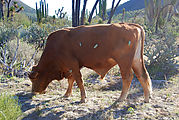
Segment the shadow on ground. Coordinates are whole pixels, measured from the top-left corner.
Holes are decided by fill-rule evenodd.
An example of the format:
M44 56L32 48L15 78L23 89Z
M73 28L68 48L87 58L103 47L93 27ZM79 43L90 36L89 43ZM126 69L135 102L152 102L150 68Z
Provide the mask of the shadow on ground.
M32 96L33 98L33 94L24 92L20 92L22 93L18 93L15 95L19 98L19 102L20 102L22 106L21 108L24 113L25 113L22 117L23 120L54 120L61 119L66 111L63 109L57 112L54 111L55 108L59 109L64 108L64 105L60 105L51 107L39 108L43 105L44 105L51 100L57 99L60 99L58 98L50 99L50 100L36 101L36 104L31 104L33 103ZM129 108L134 109L136 109L136 104L129 104L118 107L114 107L117 103L121 104L117 101L115 101L112 105L106 108L102 109L99 110L93 113L91 112L81 117L77 118L77 120L82 120L86 119L91 120L99 120L110 119L110 117L117 119L120 119L125 118L125 115L130 113L130 112ZM140 84L137 80L133 80L132 84L131 85L132 88L137 88L139 89L134 92L133 92L128 95L128 99L134 99L137 97L143 96L143 92L142 88ZM106 91L110 90L114 91L121 90L122 88L122 81L120 81L116 83L109 84L106 86L101 88L102 91ZM156 89L160 89L165 88L166 84L167 84L166 81L157 81L153 80L152 82L153 84L153 88ZM77 102L69 103L70 104L79 106L78 105L79 103Z

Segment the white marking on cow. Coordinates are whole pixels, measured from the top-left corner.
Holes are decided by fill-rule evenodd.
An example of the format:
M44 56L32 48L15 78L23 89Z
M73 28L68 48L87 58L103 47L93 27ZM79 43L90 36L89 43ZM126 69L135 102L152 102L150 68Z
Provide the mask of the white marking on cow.
M70 73L72 73L72 70L69 70Z
M97 48L98 46L98 44L94 44L96 45L92 48Z
M128 45L130 46L131 45L131 41L129 39Z
M141 59L142 55L141 57L141 44L142 40L141 33L141 29L139 28L137 28L139 35L139 40L137 41L138 43L137 44L137 48L135 54L134 59Z
M81 48L82 44L82 43L80 42L79 44Z

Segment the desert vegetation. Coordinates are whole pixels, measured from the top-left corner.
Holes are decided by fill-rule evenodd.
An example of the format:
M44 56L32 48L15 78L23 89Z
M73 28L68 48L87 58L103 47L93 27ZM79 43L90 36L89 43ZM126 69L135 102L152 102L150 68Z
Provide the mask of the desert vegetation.
M110 10L106 6L108 0L96 0L91 11L86 8L86 6L90 0L79 1L81 0L72 0L72 16L68 16L67 12L64 10L64 6L60 6L55 12L53 17L48 14L48 3L44 0L40 0L36 4L36 12L32 13L34 17L24 13L26 7L13 0L1 0L0 3L0 120L31 119L80 119L78 120L87 119L143 119L179 119L179 102L178 104L179 92L178 63L179 59L178 55L179 36L179 13L177 12L179 9L179 2L176 0L145 0L145 8L127 12L124 8L120 14L114 14L121 0L111 0L112 5ZM97 74L86 68L82 69L83 78L88 95L87 103L79 104L76 102L79 98L79 90L76 84L74 85L73 96L68 99L62 98L63 95L67 86L66 80L61 81L59 82L55 81L49 86L46 94L34 96L31 95L31 83L28 77L28 73L31 69L33 65L37 64L46 43L46 40L49 34L59 29L66 27L75 27L81 25L116 23L118 22L127 22L140 24L145 29L146 37L144 48L144 54L145 64L153 82L154 93L154 97L150 103L144 104L142 101L142 89L136 78L134 78L129 94L128 100L113 108L111 106L119 96L121 89L121 78L118 67L116 66L110 70L103 81L100 81Z

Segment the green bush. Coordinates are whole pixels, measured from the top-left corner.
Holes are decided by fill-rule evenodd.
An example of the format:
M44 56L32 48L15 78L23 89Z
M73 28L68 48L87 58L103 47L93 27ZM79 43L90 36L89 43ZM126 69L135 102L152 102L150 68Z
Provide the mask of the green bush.
M2 93L1 95L0 93L0 120L15 120L21 115L22 115L21 107L18 103L18 99L13 96L6 93Z

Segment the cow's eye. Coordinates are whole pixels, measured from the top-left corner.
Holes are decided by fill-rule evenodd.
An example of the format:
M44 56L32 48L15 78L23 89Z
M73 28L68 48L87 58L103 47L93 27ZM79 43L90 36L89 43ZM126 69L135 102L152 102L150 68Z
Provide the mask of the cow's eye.
M38 72L32 71L31 72L29 75L29 78L35 80L37 77L38 76Z

